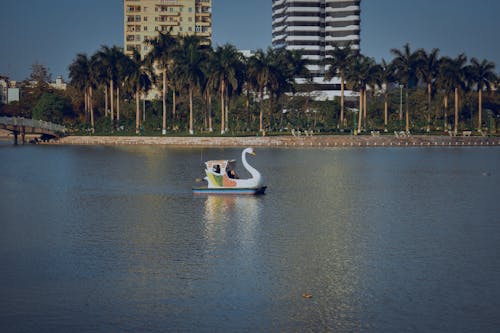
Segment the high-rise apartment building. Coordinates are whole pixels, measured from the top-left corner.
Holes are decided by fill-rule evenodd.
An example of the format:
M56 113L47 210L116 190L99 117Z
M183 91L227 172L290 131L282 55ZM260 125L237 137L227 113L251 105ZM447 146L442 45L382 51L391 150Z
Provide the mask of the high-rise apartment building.
M211 41L212 31L212 21L211 14L212 0L124 0L124 51L129 55L134 49L138 49L142 55L149 53L150 47L145 41L154 38L158 35L158 31L165 32L171 29L172 35L198 35Z
M303 50L304 58L309 61L308 67L313 75L314 87L320 100L340 95L340 78L335 78L328 82L324 81L325 68L324 61L330 51L337 47L343 47L349 43L353 49L360 49L360 0L273 0L272 6L273 14L273 48L284 47L290 50ZM305 81L298 79L298 83Z

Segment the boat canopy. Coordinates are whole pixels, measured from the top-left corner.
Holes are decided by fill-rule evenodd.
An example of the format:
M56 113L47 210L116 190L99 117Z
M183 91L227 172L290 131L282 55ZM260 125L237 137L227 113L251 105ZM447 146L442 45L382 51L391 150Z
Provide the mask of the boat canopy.
M236 165L236 160L212 160L205 162L206 168L206 169L212 171L219 173L224 173L230 170L234 170Z

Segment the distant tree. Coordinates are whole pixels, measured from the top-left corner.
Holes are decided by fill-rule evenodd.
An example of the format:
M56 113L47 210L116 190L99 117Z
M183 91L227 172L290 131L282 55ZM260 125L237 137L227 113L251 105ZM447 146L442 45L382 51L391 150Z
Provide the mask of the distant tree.
M36 89L45 90L49 89L49 84L51 81L51 75L48 68L42 64L35 62L31 67L31 73L29 79Z
M198 36L184 36L180 38L180 46L175 56L177 73L176 78L187 87L189 96L189 134L194 134L193 111L193 95L195 90L200 88L205 80L204 64L208 60L206 51L207 46L202 43L202 39Z
M65 117L71 115L72 111L70 102L66 99L58 95L51 93L44 93L34 107L32 115L33 119L46 121L56 123L62 123Z
M411 52L410 46L407 42L403 48L403 50L395 49L391 49L391 52L395 57L392 62L395 70L395 75L398 79L400 84L403 84L405 87L406 102L405 104L406 110L405 114L406 124L405 128L408 133L409 129L409 91L410 85L416 81L416 77L418 61L418 52ZM400 120L402 120L401 115L400 116Z
M139 52L135 48L129 61L130 61L128 68L126 82L130 89L134 95L136 100L136 134L140 133L141 122L139 102L141 93L147 93L150 89L152 85L151 77L152 73L152 69L148 67L146 63L142 60Z
M475 85L478 93L478 131L480 131L482 127L482 94L483 90L490 91L495 83L497 79L494 71L495 69L495 64L486 60L482 60L481 62L475 58L471 58L471 64L467 67L468 75L472 84Z
M417 74L422 81L427 85L427 126L427 132L430 132L431 114L432 92L432 88L433 84L437 78L439 69L439 49L435 48L429 53L422 49L418 51L418 59L419 63L417 67Z
M463 54L461 54L454 59L445 58L443 61L442 66L443 74L454 92L454 133L456 134L458 133L459 113L459 91L465 89L466 77L465 65L467 61L467 57Z
M388 121L388 108L389 88L390 84L394 81L394 71L391 65L387 63L385 59L382 59L381 63L377 65L374 69L374 76L375 82L378 87L383 90L384 102L384 130L387 131Z
M166 102L167 80L167 73L170 67L172 67L174 62L174 57L173 55L178 46L177 39L171 35L171 30L165 33L159 32L159 34L156 38L146 41L152 48L146 57L147 61L151 64L156 64L158 69L162 72L162 108L163 112L162 133L164 135L166 134L167 124L167 111Z
M346 46L342 47L335 47L328 55L325 60L325 64L328 66L325 73L325 80L330 80L335 77L339 77L341 81L341 102L340 121L336 128L344 127L344 95L346 75L348 68L353 61L354 52L351 47L351 44L347 44Z

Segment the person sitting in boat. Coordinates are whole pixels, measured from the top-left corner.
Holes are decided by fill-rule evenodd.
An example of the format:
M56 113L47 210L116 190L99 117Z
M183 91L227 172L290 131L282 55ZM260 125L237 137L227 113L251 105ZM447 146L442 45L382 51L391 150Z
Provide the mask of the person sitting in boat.
M220 175L220 166L219 165L215 165L213 168L213 170L215 173L219 173Z
M229 178L234 179L239 179L239 178L235 171L233 170L228 170L228 172L227 173Z

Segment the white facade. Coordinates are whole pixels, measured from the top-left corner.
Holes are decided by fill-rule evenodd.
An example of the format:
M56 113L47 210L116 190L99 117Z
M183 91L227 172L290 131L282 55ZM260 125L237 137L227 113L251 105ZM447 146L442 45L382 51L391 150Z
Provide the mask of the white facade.
M8 88L8 93L7 102L10 103L15 102L15 101L19 102L20 98L20 89L18 88Z
M336 96L340 96L340 80L335 78L330 81L324 81L325 68L324 61L330 51L337 47L342 47L350 43L353 49L360 50L360 0L273 0L273 36L272 43L275 48L284 47L290 50L302 50L305 58L310 62L309 69L314 77L313 81L317 90L315 95L320 99L327 99ZM353 92L347 91L345 95L349 96Z

